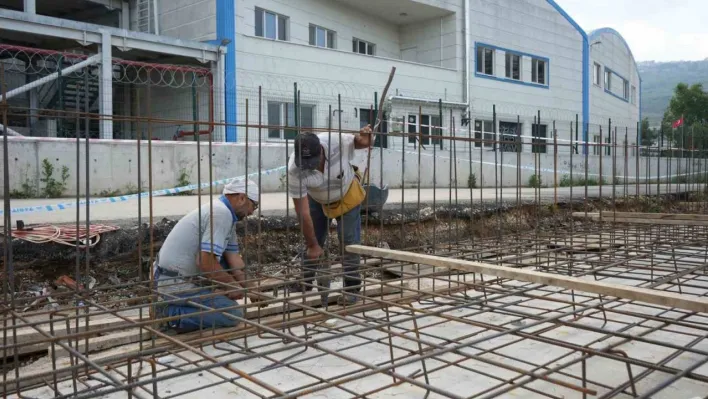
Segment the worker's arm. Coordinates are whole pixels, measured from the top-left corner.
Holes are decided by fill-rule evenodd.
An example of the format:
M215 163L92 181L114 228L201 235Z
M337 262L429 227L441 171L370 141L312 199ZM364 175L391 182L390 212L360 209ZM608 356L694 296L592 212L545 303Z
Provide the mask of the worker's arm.
M359 135L356 136L354 140L354 145L355 149L359 149L370 148L373 141L372 137L373 137L371 126L367 125L360 130Z
M210 252L202 251L199 255L199 259L197 260L199 269L203 274L204 277L219 283L227 284L233 286L238 283L231 274L224 270L215 254Z
M306 255L308 259L317 259L324 253L318 242L315 233L314 226L309 209L309 201L307 196L300 198L293 198L293 200L297 216L300 221L307 248L307 253Z
M228 250L236 250L239 248L233 248L234 243L228 239L233 236L233 216L227 208L223 207L215 207L212 215L202 218L204 226L201 237L200 252L198 256L197 262L199 269L205 277L222 284L217 284L217 288L229 291L236 291L228 294L229 297L241 294L238 282L221 264L220 259Z
M234 279L242 286L249 289L253 288L256 285L252 282L247 282L245 271L245 263L243 259L239 253L235 252L225 252L224 256L230 268L231 273Z

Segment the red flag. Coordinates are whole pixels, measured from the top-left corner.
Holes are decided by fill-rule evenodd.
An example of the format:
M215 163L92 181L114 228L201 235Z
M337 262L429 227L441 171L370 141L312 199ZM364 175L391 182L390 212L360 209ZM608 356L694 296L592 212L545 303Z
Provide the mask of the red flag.
M672 128L676 129L677 128L683 125L684 121L683 115L679 120L676 121L672 124Z

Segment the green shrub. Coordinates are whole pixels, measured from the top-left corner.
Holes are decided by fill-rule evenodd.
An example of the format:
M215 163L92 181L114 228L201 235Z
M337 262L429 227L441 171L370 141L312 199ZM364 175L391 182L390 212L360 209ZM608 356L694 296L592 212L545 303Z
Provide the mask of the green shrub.
M472 189L473 188L477 188L477 185L476 176L474 173L470 173L469 177L468 178L468 188Z
M541 188L542 184L542 179L540 175L534 174L529 179L528 183L529 187L537 188Z

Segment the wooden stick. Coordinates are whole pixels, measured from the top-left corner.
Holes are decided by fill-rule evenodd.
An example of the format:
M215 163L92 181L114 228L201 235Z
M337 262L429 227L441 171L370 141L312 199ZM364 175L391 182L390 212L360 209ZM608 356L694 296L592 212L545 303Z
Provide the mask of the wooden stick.
M367 151L367 167L363 181L365 184L369 184L369 174L371 155L371 148L375 141L375 136L380 127L381 122L382 108L385 101L385 96L386 96L396 72L396 67L392 67L387 82L385 86L381 97L379 101L379 105L375 121L375 125L372 127L372 131L371 136L372 140ZM368 195L367 197L367 206L368 204Z
M661 213L649 213L627 212L614 212L604 211L599 214L604 219L615 217L630 218L638 218L658 220L693 220L708 221L708 215L694 214L683 214Z
M357 245L346 246L348 252L400 261L404 261L429 265L439 267L445 267L475 273L485 274L503 278L553 286L639 301L661 306L671 307L700 312L708 312L708 300L690 296L661 291L615 284L591 281L579 278L513 268L463 260L401 251Z
M590 219L595 221L623 223L640 224L669 225L700 226L708 226L708 216L704 215L689 215L667 214L635 214L639 216L629 216L633 213L614 213L610 212L594 213L573 212L572 217L578 219Z

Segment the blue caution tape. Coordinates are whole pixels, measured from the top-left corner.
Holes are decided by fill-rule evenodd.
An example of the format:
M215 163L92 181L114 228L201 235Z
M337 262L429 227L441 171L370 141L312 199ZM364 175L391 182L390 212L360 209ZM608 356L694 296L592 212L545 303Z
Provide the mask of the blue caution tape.
M269 175L286 169L286 165L276 168L248 174L249 175L217 180L210 183L192 184L179 187L156 190L152 191L152 196L155 197L179 194L179 193L192 191L201 188L206 188L210 186L214 186L223 185L236 180L244 180L252 176L256 176L260 174ZM26 207L11 208L11 214L24 214L42 212L51 212L64 210L74 208L77 204L75 200L74 202L67 202L49 205L41 205ZM150 192L143 192L141 193L111 197L99 198L79 201L78 206L94 205L99 204L125 202L141 198L146 198L150 196ZM4 214L4 211L0 210L0 214Z

